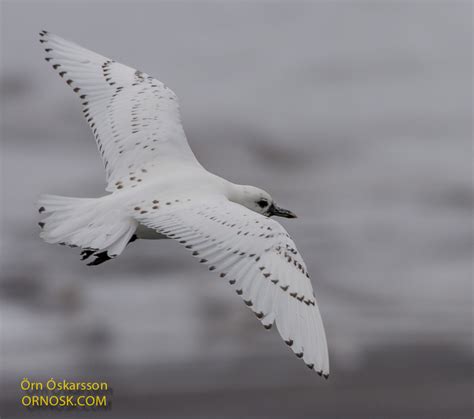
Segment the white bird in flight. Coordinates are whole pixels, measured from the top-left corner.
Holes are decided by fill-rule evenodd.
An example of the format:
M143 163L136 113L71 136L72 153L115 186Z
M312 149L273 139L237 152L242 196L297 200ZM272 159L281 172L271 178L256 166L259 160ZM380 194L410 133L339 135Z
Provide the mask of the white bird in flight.
M282 338L308 367L327 378L329 374L329 360L325 332L306 266L290 236L279 223L269 218L274 215L289 218L297 218L292 212L278 207L270 195L257 187L234 184L205 170L196 159L188 144L181 122L177 95L161 82L142 72L119 63L45 31L41 31L40 41L46 53L46 59L80 98L84 115L92 130L105 166L108 195L98 198L76 198L42 194L39 201L39 212L47 215L39 224L42 229L41 236L46 242L82 248L83 259L94 258L89 265L97 265L121 254L127 244L137 239L151 239L170 238L176 240L203 264L227 281L268 330L275 323Z

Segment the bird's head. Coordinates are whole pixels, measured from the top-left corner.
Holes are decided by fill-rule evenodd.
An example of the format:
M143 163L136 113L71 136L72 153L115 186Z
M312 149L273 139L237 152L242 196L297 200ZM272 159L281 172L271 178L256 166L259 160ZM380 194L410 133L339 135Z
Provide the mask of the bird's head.
M234 185L237 187L231 197L232 201L240 204L253 211L268 217L274 216L278 216L286 218L298 218L295 214L289 210L279 207L275 202L269 193L259 188L247 185Z

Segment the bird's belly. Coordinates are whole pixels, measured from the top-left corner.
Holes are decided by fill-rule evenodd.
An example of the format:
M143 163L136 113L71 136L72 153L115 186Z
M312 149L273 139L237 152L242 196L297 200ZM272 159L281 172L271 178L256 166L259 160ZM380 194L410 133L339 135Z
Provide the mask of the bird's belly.
M155 230L151 228L145 226L141 224L139 224L135 233L139 239L157 240L162 239L169 239L166 236L159 233Z

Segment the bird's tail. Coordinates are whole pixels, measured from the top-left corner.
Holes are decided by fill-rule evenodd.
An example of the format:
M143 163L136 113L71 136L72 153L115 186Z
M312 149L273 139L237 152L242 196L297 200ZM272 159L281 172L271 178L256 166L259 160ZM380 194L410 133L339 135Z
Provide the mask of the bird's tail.
M83 248L82 259L96 257L89 265L97 265L119 255L128 243L134 239L134 234L137 227L137 222L111 206L106 198L75 198L52 195L42 195L38 201L38 209L41 214L46 216L39 224L42 229L40 236L47 242Z

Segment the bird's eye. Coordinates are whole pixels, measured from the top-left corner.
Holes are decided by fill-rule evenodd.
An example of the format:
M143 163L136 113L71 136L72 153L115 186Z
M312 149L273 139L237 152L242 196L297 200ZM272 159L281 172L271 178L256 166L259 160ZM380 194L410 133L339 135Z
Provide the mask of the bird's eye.
M257 203L261 208L265 208L268 204L268 202L267 201L262 199L263 200L259 200Z

